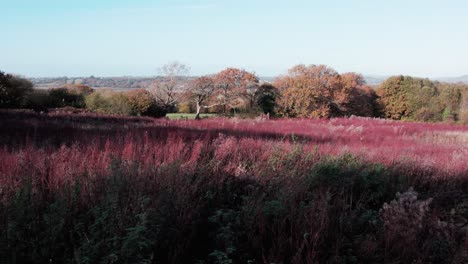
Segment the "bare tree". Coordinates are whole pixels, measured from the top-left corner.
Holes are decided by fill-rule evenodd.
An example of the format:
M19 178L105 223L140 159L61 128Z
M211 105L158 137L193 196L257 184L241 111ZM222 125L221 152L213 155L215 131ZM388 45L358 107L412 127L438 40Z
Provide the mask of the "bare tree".
M181 91L185 90L186 79L188 76L190 69L188 66L179 62L175 61L167 64L163 66L159 69L161 75L158 79L153 82L151 91L156 100L160 104L169 111L173 111L178 102L181 95Z

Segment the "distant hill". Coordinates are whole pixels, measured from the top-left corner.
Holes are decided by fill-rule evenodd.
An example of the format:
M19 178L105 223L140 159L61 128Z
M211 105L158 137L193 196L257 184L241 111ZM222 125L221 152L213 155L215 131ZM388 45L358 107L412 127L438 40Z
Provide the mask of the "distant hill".
M42 89L55 88L61 87L68 84L81 84L89 86L93 88L105 88L121 90L126 90L142 88L150 88L153 82L162 77L96 77L92 76L90 77L65 77L29 78L36 88ZM185 77L187 81L194 77Z
M67 84L81 84L96 88L105 88L126 90L142 88L150 88L154 81L162 77L96 77L93 76L89 77L59 77L37 78L29 78L35 86L37 88L44 89L61 87ZM432 78L430 79L434 81L453 83L464 82L462 83L468 84L468 75L458 77ZM364 78L368 85L375 86L381 84L390 76L379 76L365 75ZM273 82L276 77L268 76L260 76L259 79L263 82ZM196 77L185 77L184 79L188 81Z
M373 86L379 85L380 84L384 82L389 76L364 76L364 78L367 84Z
M465 76L455 77L435 78L428 78L434 81L444 82L451 83L457 83L461 82L467 84L468 84L468 75L463 75ZM382 83L388 78L391 76L364 76L365 81L366 79L367 84L374 86L378 85Z
M436 79L439 81L444 82L455 83L462 82L466 84L468 84L468 75L463 75L465 76L456 77L440 78Z
M81 84L89 86L97 89L102 88L106 88L120 90L128 90L141 88L145 89L147 88L151 88L153 82L162 77L95 77L55 77L33 78L27 78L39 89L45 89L62 87L68 84ZM265 82L272 82L275 77L259 77L260 81ZM189 81L196 77L190 76L192 77L183 77L184 81ZM182 86L183 84L186 82L182 82Z

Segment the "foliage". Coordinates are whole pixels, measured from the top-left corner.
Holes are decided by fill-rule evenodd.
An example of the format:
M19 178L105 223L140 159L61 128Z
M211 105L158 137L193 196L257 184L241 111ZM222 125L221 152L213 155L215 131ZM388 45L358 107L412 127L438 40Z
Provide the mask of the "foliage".
M212 98L211 98L216 88L214 79L210 76L203 76L194 80L190 85L189 92L188 90L190 101L194 102L196 106L196 114L195 119L200 119L200 115L202 108L208 109L217 105L218 104L207 105Z
M81 84L66 84L68 85L64 85L63 88L67 89L70 93L75 94L86 96L94 92L94 89L93 89L89 86Z
M214 93L216 103L222 107L223 113L227 113L227 110L232 110L234 111L239 108L244 107L249 103L245 101L251 101L250 96L253 96L255 88L259 81L257 76L254 74L241 69L233 68L228 68L214 75L214 80L216 92Z
M459 118L461 123L464 124L468 124L468 89L465 89L461 91L462 95L460 106Z
M91 114L71 115L0 111L0 254L7 263L350 263L463 263L466 234L463 227L467 220L467 181L465 127L445 124L427 124L358 118L321 120L283 120L265 121L217 119L174 121L137 117L114 117Z
M42 111L46 111L51 107L53 107L53 103L51 100L51 96L50 98L49 93L47 90L43 90L35 89L37 90L33 90L25 95L25 97L23 101L23 107L29 109L31 109L38 112Z
M256 106L258 106L261 110L261 112L265 114L268 113L271 115L275 115L276 100L279 96L279 93L276 87L275 87L271 84L265 83L261 85L260 85L256 91L255 92L255 100Z
M468 89L468 85L458 84L452 84L433 82L427 79L423 79L406 76L396 76L388 79L377 88L377 93L379 96L379 101L383 108L383 116L387 118L398 119L404 119L422 121L459 121L463 112L463 105L464 95Z
M179 103L178 108L178 113L185 113L187 114L193 112L192 109L190 102L181 102L183 103Z
M0 71L0 108L21 108L24 98L27 93L31 91L33 86L31 82L27 80L17 76L9 75L11 74L6 74Z
M153 97L151 93L146 90L142 89L138 89L130 91L125 94L128 99L128 102L131 108L132 114L140 116L140 115L149 116L160 117L165 116L166 113L163 106L158 104L154 97Z
M196 114L192 113L168 113L167 115L166 113L166 118L173 120L181 119L184 120L192 119L196 119ZM216 114L204 113L205 114L200 114L200 119L216 117L218 116Z
M278 101L278 109L280 114L290 117L330 117L355 115L368 116L372 116L374 112L374 101L375 97L371 89L366 86L362 76L351 73L341 75L332 69L323 65L297 65L289 70L288 74L275 80L275 85L279 90L281 95Z
M51 108L71 107L76 108L85 108L85 96L89 95L94 91L89 87L81 85L70 85L63 87L59 88L55 88L47 90L37 89L31 91L26 94L23 101L23 107L37 111L46 111Z
M127 97L123 93L119 92L103 91L105 92L96 92L89 95L85 97L86 108L94 112L101 113L110 114L129 115L132 113L132 109Z
M79 108L84 108L85 106L85 101L84 94L80 94L74 91L70 90L66 88L53 88L55 89L50 89L48 92L50 103L49 107L62 107L69 106Z

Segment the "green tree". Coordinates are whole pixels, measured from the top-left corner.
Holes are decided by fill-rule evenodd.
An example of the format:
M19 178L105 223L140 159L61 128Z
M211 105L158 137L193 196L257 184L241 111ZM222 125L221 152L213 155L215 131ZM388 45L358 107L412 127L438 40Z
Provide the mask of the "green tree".
M263 113L273 115L275 114L276 100L278 98L279 94L278 89L271 84L267 83L263 83L265 84L260 85L256 91L255 92L255 102L262 112Z
M18 108L22 106L25 96L28 92L32 91L33 86L30 81L20 77L11 75L0 71L0 108Z
M463 95L468 88L466 84L451 84L447 83L433 82L428 79L415 78L408 76L395 76L388 79L377 88L377 93L379 97L379 102L382 106L383 113L383 117L395 119L403 119L421 121L457 121L462 117Z
M414 78L409 76L393 76L377 87L377 94L379 97L379 101L383 107L383 116L387 118L396 119L413 119L418 110L424 107L429 107L431 98L438 95L438 90L434 83L427 79Z

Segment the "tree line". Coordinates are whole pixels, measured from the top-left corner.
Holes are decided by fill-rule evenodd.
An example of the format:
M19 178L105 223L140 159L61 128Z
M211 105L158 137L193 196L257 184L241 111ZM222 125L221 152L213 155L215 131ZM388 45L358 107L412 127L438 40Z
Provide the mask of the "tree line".
M298 65L293 67L285 74L278 77L271 83L261 82L255 73L235 68L228 68L215 74L189 79L189 66L175 62L161 67L161 77L157 78L145 89L137 89L125 92L107 91L96 91L85 85L64 85L63 87L46 90L32 89L33 84L25 79L0 72L0 108L30 108L36 110L45 111L50 108L69 106L77 108L84 108L90 111L109 114L142 115L161 117L170 112L195 113L198 119L201 113L215 113L227 115L233 114L253 117L262 114L280 117L315 118L327 118L349 116L379 117L400 120L468 123L468 85L462 83L452 84L438 82L407 76L397 76L391 77L381 84L375 87L367 85L362 75L354 73L338 73L333 69L324 65Z

